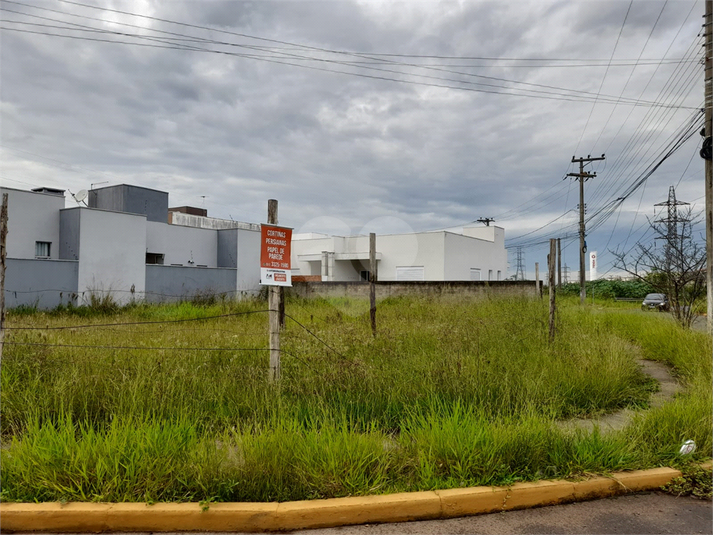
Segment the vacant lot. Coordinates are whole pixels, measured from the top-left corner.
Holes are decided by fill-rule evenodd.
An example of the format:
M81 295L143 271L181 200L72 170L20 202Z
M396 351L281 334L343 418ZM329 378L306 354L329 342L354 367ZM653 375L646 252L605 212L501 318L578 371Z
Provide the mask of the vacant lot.
M633 313L623 308L561 306L558 322L559 336L554 344L547 343L547 309L541 300L457 300L391 299L379 303L379 336L371 337L367 303L347 300L294 300L287 301L287 324L283 335L282 380L274 385L267 383L267 305L259 301L217 305L134 306L115 312L80 310L10 314L2 370L2 499L7 500L82 500L115 501L209 500L252 501L285 500L493 484L681 463L677 452L683 440L694 439L699 446L695 459L711 457L711 340L702 333L684 331L661 315ZM662 407L643 412L623 431L607 434L561 429L557 420L607 413L625 407L644 408L657 384L641 372L635 359L643 357L667 362L686 387L684 394Z

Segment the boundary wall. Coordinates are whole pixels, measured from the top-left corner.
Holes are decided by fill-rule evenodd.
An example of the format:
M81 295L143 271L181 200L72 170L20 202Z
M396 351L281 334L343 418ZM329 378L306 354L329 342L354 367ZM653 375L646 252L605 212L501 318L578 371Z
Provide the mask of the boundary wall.
M377 299L400 296L421 296L434 297L452 295L472 296L527 297L534 297L539 296L534 281L377 281L376 286ZM320 297L344 297L369 299L370 282L362 281L357 282L335 281L325 282L305 281L293 282L292 293L303 298Z
M50 309L61 305L74 304L77 298L79 262L75 260L37 259L6 258L6 276L5 303L7 308L15 308L21 306L36 307L40 309Z

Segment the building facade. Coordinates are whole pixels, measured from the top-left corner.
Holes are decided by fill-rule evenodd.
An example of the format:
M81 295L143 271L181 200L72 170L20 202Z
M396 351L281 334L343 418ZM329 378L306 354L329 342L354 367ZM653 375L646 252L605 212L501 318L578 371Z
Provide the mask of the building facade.
M460 232L438 231L407 234L377 235L376 252L378 276L379 281L496 281L505 279L507 271L507 253L504 246L504 229L494 226L466 226ZM367 280L369 268L369 236L331 236L316 234L297 234L293 236L292 253L293 276L298 280L347 281Z
M191 207L169 208L168 193L130 185L118 185L89 191L88 204L65 209L64 191L45 188L29 191L0 187L0 192L8 194L8 215L6 301L8 307L25 305L49 308L62 304L80 305L95 297L110 295L118 304L141 300L157 302L212 295L236 297L255 294L259 289L260 225L214 219Z

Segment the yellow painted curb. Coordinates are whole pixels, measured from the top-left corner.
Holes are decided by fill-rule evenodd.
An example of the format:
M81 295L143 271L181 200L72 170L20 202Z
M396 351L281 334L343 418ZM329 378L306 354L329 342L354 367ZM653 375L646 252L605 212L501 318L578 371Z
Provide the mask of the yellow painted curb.
M441 500L435 492L412 492L386 495L279 503L277 510L278 529L287 530L371 523L398 522L413 520L435 519L441 517Z
M4 503L0 504L1 531L86 532L114 531L137 532L188 531L245 532L277 531L372 523L397 522L455 517L564 503L658 488L681 475L680 471L669 468L656 469L616 473L608 477L599 477L579 482L561 481L543 481L515 484L509 487L480 487L360 497L277 503L214 503L205 510L197 503L147 505L142 503ZM706 462L703 467L710 467L713 462Z

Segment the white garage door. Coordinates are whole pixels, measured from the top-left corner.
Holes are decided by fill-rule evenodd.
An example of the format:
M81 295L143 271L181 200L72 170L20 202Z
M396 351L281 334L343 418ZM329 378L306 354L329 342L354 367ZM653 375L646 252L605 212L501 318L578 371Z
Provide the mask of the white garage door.
M396 281L421 281L425 280L424 270L424 266L405 266L401 267L396 267Z
M480 281L481 279L481 269L479 268L471 268L470 271L470 280L473 281Z

